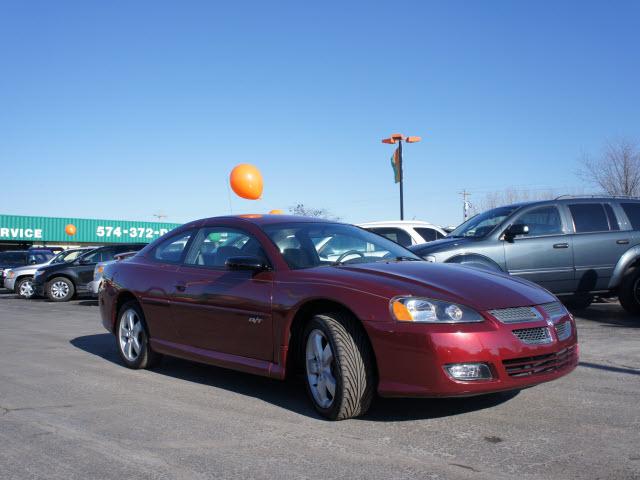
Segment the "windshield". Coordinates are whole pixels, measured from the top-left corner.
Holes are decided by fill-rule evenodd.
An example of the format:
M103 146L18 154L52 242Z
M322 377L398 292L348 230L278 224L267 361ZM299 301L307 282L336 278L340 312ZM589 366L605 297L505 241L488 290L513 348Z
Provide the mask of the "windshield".
M482 238L486 236L493 231L496 226L500 224L519 207L513 206L503 207L493 209L477 215L466 221L449 234L448 237L459 237Z
M67 263L74 261L78 256L87 250L68 250L59 253L51 262L52 264Z
M383 237L352 225L325 223L291 223L265 226L264 230L279 249L290 268L295 269L309 268L325 265L334 265L377 262L392 260L422 260L414 254L401 246Z

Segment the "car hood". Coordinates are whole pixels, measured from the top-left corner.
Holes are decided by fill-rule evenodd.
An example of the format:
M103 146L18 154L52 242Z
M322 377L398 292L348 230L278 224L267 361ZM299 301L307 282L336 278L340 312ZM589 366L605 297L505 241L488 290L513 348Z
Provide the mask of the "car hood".
M387 292L377 292L388 296L408 294L425 296L463 304L484 311L494 309L534 305L556 301L555 297L545 289L528 281L511 277L505 274L451 264L440 264L424 262L386 262L345 265L337 269L356 275L367 277L385 288Z
M409 249L415 252L419 251L422 256L429 253L458 248L469 244L477 240L472 238L448 237L423 244L410 246Z

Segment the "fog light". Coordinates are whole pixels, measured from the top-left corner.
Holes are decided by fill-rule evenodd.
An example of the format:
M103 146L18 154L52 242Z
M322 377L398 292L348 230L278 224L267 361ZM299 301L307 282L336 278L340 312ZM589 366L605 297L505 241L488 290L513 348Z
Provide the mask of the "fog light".
M466 363L462 364L453 364L445 365L445 368L451 377L457 380L469 381L478 380L484 380L491 379L492 377L491 371L488 365L483 363Z

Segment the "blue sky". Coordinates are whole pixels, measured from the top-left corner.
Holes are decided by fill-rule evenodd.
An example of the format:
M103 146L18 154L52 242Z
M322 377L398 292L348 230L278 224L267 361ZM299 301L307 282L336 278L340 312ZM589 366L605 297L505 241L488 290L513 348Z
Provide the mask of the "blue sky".
M379 141L392 132L423 136L423 141L405 149L405 216L449 225L461 221L461 188L470 190L477 201L487 192L507 188L572 190L582 188L574 173L582 151L597 152L607 138L640 136L640 2L554 2L299 2L156 1L1 2L0 7L0 180L2 187L1 213L152 220L153 213L164 212L175 222L229 213L259 212L301 204L329 210L350 222L398 218L398 194L389 160L393 148ZM266 179L263 200L252 202L228 195L228 175L234 164L255 163Z

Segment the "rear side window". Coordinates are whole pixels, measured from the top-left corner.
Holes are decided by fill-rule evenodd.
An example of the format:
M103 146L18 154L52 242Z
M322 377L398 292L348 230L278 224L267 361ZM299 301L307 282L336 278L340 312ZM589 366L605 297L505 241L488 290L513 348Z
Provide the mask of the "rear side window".
M640 203L622 203L620 204L629 220L634 231L635 230L640 230Z
M421 227L419 228L415 228L415 230L425 241L426 242L432 241L442 237L442 235L438 235L439 232L438 232L434 229L429 228L425 227Z
M22 252L8 252L0 254L0 261L8 263L24 263L26 259L26 253Z
M383 236L392 241L403 246L407 247L412 245L412 241L410 235L405 231L401 229L388 227L389 228L370 228L369 230L373 232Z
M601 232L610 230L607 216L603 205L599 203L588 204L588 203L568 205L573 219L576 233Z
M186 247L190 239L193 232L189 231L172 237L159 244L153 251L152 256L155 259L163 262L172 263L180 263L184 255Z

